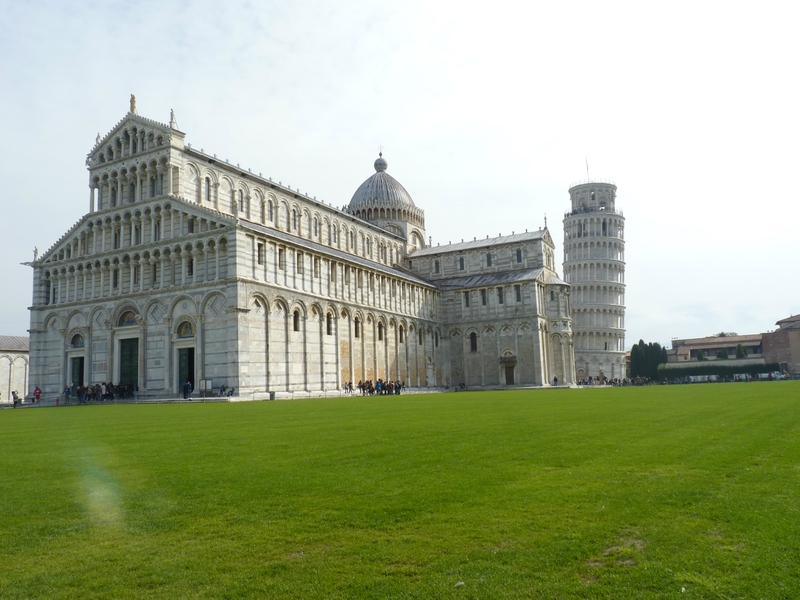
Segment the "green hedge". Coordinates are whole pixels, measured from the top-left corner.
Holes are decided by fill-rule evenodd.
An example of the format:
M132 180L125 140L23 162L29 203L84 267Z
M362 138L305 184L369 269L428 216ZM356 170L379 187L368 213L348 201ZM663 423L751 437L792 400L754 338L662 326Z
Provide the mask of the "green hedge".
M715 375L725 377L732 377L736 374L749 374L754 375L760 373L766 373L780 370L779 364L775 363L760 365L756 364L735 366L718 364L714 362L704 362L701 366L673 368L666 369L664 364L658 366L658 378L660 382L669 379L681 378L687 376Z

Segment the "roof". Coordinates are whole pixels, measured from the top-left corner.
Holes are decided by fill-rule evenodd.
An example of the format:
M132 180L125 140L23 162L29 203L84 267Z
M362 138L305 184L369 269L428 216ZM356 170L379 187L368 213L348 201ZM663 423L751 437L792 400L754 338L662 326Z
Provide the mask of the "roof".
M745 345L750 344L760 344L762 340L762 334L752 334L748 335L717 337L709 337L679 340L673 340L674 347L687 346L698 348L699 347L729 347L741 344Z
M240 221L240 226L258 231L267 236L281 240L294 245L298 245L323 255L331 256L341 262L349 262L359 264L365 268L380 272L393 277L402 278L430 288L435 288L436 284L413 275L405 271L349 253L289 234L285 232L258 224L246 221Z
M29 337L25 336L4 336L0 335L0 351L29 352Z
M547 283L547 284L552 285L569 285L565 281L560 278L557 274L553 273L549 276Z
M398 209L416 208L410 195L398 181L385 172L388 165L387 161L381 156L374 162L375 173L360 185L354 194L348 206L349 211L373 207L400 208Z
M782 329L794 329L800 327L800 314L781 319L775 323Z
M514 283L524 281L529 281L537 279L541 273L545 270L542 266L538 268L514 270L495 273L479 274L468 276L443 279L435 281L436 286L444 290L460 289L478 287L487 287Z
M482 248L542 239L547 234L547 228L536 231L528 232L517 234L464 242L442 246L429 247L418 249L407 256L412 259L423 256L453 252L460 252Z

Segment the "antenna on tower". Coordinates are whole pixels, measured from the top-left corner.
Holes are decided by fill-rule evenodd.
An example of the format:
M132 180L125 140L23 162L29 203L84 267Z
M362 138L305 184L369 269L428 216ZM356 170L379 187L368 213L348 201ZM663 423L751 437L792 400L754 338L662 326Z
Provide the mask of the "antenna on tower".
M588 156L586 156L585 159L586 164L587 180L589 180L590 179L589 174L588 160Z

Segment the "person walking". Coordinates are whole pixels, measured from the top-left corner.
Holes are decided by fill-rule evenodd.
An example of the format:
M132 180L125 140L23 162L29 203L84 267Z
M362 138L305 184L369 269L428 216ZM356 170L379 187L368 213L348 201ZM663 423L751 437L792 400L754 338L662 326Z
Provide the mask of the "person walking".
M36 385L34 392L34 397L36 404L40 403L41 392L40 388Z

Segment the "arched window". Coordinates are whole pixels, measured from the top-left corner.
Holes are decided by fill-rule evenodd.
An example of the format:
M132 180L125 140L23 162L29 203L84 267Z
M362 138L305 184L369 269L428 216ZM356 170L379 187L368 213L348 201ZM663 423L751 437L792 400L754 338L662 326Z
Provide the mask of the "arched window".
M295 310L293 314L293 329L296 333L300 331L300 315L299 310Z
M78 334L74 335L71 341L71 345L75 348L83 348L85 345L84 339L82 335Z
M292 210L291 215L291 227L294 231L295 230L297 229L297 214L296 210Z
M470 335L470 352L477 352L477 335L474 331Z
M550 294L550 300L553 301L555 300L554 290L553 292L551 289Z
M206 177L205 180L205 198L206 202L210 203L211 201L211 182L210 178Z
M464 270L465 268L465 264L464 257L459 257L459 268L460 270Z
M243 191L239 189L238 194L238 205L239 211L240 213L244 212L244 200Z
M401 326L399 328L399 343L404 343L404 337L405 333L404 328L405 327Z
M418 334L418 336L419 344L422 345L424 344L424 332L422 328L420 328Z
M384 337L384 330L383 323L379 321L378 326L378 339L379 341L383 341Z
M117 189L112 187L110 196L111 200L111 206L114 207L117 205Z
M438 347L439 343L439 336L438 332L435 332L434 337L435 347Z
M314 237L318 237L319 235L318 219L314 216L313 223L313 233Z
M486 261L487 267L493 266L492 265L492 257L491 253L487 253L486 257Z
M357 316L354 320L354 337L359 339L360 335L360 321Z
M332 316L329 312L326 317L326 334L329 335L329 336L333 334L333 328L332 326L333 320Z
M274 221L273 214L273 204L271 200L269 200L267 206L267 219L270 223Z

